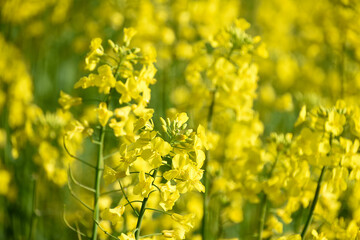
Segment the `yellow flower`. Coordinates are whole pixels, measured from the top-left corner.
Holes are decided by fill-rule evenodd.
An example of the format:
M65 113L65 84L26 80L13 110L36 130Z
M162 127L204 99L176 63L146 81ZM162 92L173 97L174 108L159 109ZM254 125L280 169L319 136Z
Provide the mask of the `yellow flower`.
M337 112L336 110L333 110L329 113L327 121L325 123L325 129L326 131L331 133L335 136L339 136L343 131L343 127L346 121L346 119L344 115Z
M116 82L115 87L117 91L117 92L121 94L119 101L120 104L130 102L132 98L134 98L138 97L139 90L138 92L137 88L137 84L135 78L131 77L132 78L128 78L125 84L123 82L119 81Z
M82 103L82 99L79 97L75 98L67 94L62 91L60 91L60 97L58 101L60 105L61 105L63 109L67 110L71 108L73 106L80 105Z
M144 150L141 156L144 160L148 161L154 169L155 168L160 167L162 163L162 157L168 155L172 148L170 144L166 142L161 138L159 137L155 137L157 138L152 139L149 146L150 148Z
M178 190L177 191L176 186L171 185L170 181L167 182L167 183L160 187L161 193L161 200L159 204L165 211L171 210L173 207L175 203L180 196L180 194Z
M130 27L131 28L124 28L124 42L125 46L129 46L131 40L137 32L135 29Z
M299 115L299 116L294 126L296 127L297 126L303 123L304 121L305 123L307 111L306 110L306 105L304 105L301 109Z
M135 238L133 234L131 233L127 234L121 233L121 235L119 237L120 240L135 240Z
M275 239L277 240L302 240L301 236L298 234L294 234L290 235L284 236L277 238Z
M135 185L133 190L134 194L141 195L142 195L142 197L146 198L150 195L149 194L153 189L152 183L153 183L154 178L150 176L146 177L145 174L145 172L141 171L139 174L139 182L136 186Z
M95 81L95 85L99 87L99 92L102 93L109 94L111 88L115 87L116 80L114 76L113 75L111 68L109 65L103 65L99 67L97 71L98 71L99 75L97 75L97 77Z
M174 212L171 216L171 218L181 225L181 228L185 230L185 232L187 232L191 230L194 226L195 220L195 214L182 215L175 213Z
M0 195L6 195L8 193L10 181L11 180L11 176L9 172L4 169L0 169L0 177L1 181L0 190Z
M107 236L106 234L103 230L107 231L105 232L111 233L112 231L112 229L109 221L107 221L103 220L99 222L99 224L101 227L102 228L98 227L98 232L99 238L100 240L104 240L108 238L108 234Z
M328 239L325 235L324 233L320 233L320 235L314 228L311 233L313 237L314 240L326 240Z
M96 67L97 64L100 60L99 56L101 56L104 54L104 50L101 44L102 42L103 41L99 38L96 38L92 40L90 46L90 51L87 55L85 59L86 67L87 70L93 71Z
M103 179L104 177L105 185L108 185L116 181L117 179L125 177L127 174L127 172L125 171L116 171L106 165L105 164L104 170Z
M116 108L114 111L115 117L121 120L122 121L126 121L128 119L131 109L131 107L130 106L126 106L121 108Z
M123 220L122 216L125 210L125 207L122 205L120 205L114 208L107 208L101 212L101 217L103 220L107 220L111 221L112 225L116 225L119 222Z
M180 128L187 122L189 118L185 112L183 112L178 114L177 113L175 121L176 123L178 128Z
M115 118L111 119L109 125L114 131L114 135L117 137L126 135L126 131L124 129L126 122L117 122Z
M67 129L66 135L68 139L72 139L77 133L81 133L83 132L85 128L83 124L76 120L74 120L67 126L66 131Z
M84 89L88 88L89 87L94 86L94 83L90 77L81 77L79 81L75 83L74 88L77 89L75 88L80 88L80 87Z
M163 237L167 239L168 238L170 238L172 240L180 240L185 239L185 235L186 231L184 229L180 228L176 228L175 230L164 230L162 231Z
M101 102L98 109L97 110L98 114L98 118L100 123L103 127L106 126L107 123L109 119L113 114L113 112L107 109L107 106L105 102Z

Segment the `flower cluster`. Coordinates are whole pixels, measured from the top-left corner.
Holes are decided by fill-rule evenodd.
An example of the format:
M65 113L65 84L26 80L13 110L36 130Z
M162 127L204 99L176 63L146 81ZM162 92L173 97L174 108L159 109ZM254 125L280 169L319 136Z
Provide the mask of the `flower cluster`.
M1 0L0 8L0 143L0 239L51 239L59 236L98 239L146 240L187 239L199 240L232 239L292 239L360 239L360 170L359 159L360 133L359 82L360 56L359 20L360 4L355 0L325 0L321 1L269 0L260 1L232 0L113 0L91 1L56 0Z
M304 106L295 125L301 128L300 132L294 136L290 134L273 136L268 146L269 162L266 179L263 183L263 190L270 207L277 210L266 219L267 228L263 236L283 234L283 225L299 220L293 217L304 209L310 208L310 212L306 212L308 219L301 233L301 237L312 235L314 239L355 239L358 233L356 209L350 210L349 215L344 215L343 209L351 209L353 205L349 202L356 201L357 197L344 201L344 197L354 193L358 179L359 140L354 125L357 120L356 114L358 110L357 106L347 104L343 101L338 101L336 105L330 108L318 107L308 112ZM335 222L337 227L333 228ZM313 230L307 232L308 228Z
M155 75L154 59L149 56L141 56L139 49L130 47L130 42L135 33L134 28L124 29L124 43L121 47L109 40L111 52L106 52L102 44L102 40L98 38L92 40L89 52L85 60L87 69L97 72L81 78L74 87L85 89L95 87L103 100L99 103L98 107L91 107L98 117L95 121L82 116L80 120L74 120L74 127L66 133L66 138L71 139L78 134L87 131L91 141L99 146L95 169L95 187L87 190L94 192L94 200L93 207L89 207L70 187L72 194L84 205L93 210L93 239L98 233L101 239L105 238L117 232L121 234L119 239L139 239L143 220L148 221L150 211L171 216L174 223L174 229L161 232L152 235L162 235L166 238L179 239L184 239L186 234L193 226L193 215L181 215L170 212L181 195L194 190L204 192L205 188L201 182L203 172L201 168L205 160L205 154L203 150L203 140L199 133L187 128L188 117L186 113L175 114L173 118L161 119L162 125L162 131L155 130L153 119L154 110L148 107L151 96L150 86L156 82ZM65 111L69 111L72 107L86 102L86 99L76 98L61 92L60 103ZM112 208L112 198L104 205L104 198L99 196L105 191L121 192L121 202ZM134 225L128 222L124 223L123 219L135 218ZM118 148L111 154L105 156L105 151ZM132 232L126 235L122 229L127 229ZM112 136L108 133L111 129ZM115 141L109 141L115 137ZM77 159L87 163L88 161Z

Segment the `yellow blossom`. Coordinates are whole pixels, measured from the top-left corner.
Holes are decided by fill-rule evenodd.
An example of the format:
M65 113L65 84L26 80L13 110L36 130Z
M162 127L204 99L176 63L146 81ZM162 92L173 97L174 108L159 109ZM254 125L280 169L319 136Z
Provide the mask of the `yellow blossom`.
M325 127L326 131L331 133L335 135L333 136L337 136L341 134L343 130L343 127L346 121L346 119L344 115L340 113L339 114L336 110L332 110L329 114L328 117L327 122L326 120Z
M7 194L9 190L9 186L11 178L11 177L10 173L6 170L4 169L0 169L0 177L2 184L0 186L0 195L5 195Z
M100 60L100 58L98 58L104 54L104 50L101 44L102 42L103 41L99 38L96 38L92 40L90 46L90 51L85 58L86 68L91 71L95 69L97 64Z
M131 40L137 32L134 28L130 27L131 28L124 28L124 42L125 46L129 46Z
M109 119L113 114L113 112L107 109L107 106L105 102L101 102L98 109L97 110L98 114L98 118L100 123L103 127L106 126L107 123Z
M73 106L80 105L82 103L82 99L78 97L76 98L74 98L67 94L62 91L60 91L60 97L58 101L60 105L61 105L63 109L67 110L71 108Z
M178 190L177 191L176 186L171 185L171 184L169 180L167 183L160 187L161 193L161 200L159 204L165 211L171 210L173 208L174 204L180 196L180 194Z
M134 194L140 195L145 198L147 198L148 197L150 192L152 191L154 187L152 185L154 179L152 178L154 177L148 176L146 178L145 172L142 172L142 170L139 174L139 182L136 186L135 185L133 190Z
M104 220L108 220L111 221L112 225L116 225L119 222L123 220L122 215L124 214L125 208L123 205L120 205L114 208L107 208L103 210L101 214L101 218Z

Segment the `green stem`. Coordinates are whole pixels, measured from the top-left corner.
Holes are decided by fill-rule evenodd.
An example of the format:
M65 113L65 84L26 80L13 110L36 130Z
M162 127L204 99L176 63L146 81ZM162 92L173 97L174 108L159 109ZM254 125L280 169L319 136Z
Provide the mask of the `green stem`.
M120 180L118 180L119 184L121 188L121 190L124 196L128 203L131 207L136 215L139 216L139 214L133 206L131 202L130 200L129 202L129 200L122 185Z
M140 239L140 234L141 226L145 211L146 211L146 207L148 200L150 196L150 194L149 193L148 197L144 198L142 202L141 208L139 214L137 223L135 233L135 239L138 240ZM158 170L159 169L156 169L153 174L152 177L154 178L154 182L155 181Z
M202 235L202 239L208 239L208 235L209 233L208 229L209 215L208 208L209 210L209 203L210 177L208 171L208 164L210 157L210 153L208 149L206 152L206 159L204 165L204 174L203 179L205 188L203 204L203 214L201 230ZM212 126L212 121L215 104L215 101L216 89L212 91L212 98L207 118L207 125L208 130L211 130Z
M321 186L321 184L326 167L324 166L321 171L321 173L317 183L317 186L314 197L307 220L304 227L302 233L301 232L301 237L303 240L305 236L308 228L311 223L314 211L318 200Z
M33 181L32 204L31 216L30 220L29 233L28 239L31 240L33 235L33 228L34 222L36 215L36 179L33 179Z
M258 238L256 239L261 240L262 238L262 233L264 228L266 216L267 206L267 196L264 192L264 195L261 202L260 214L259 227Z
M162 210L151 208L146 208L146 210L149 210L157 212L171 216L172 216L172 214L164 211Z
M258 235L257 239L260 240L262 239L262 233L264 228L266 216L267 208L267 196L265 192L264 193L264 194L260 204L260 215L259 224ZM268 176L268 180L269 179L272 177L273 173L278 161L278 156L277 156Z
M164 234L162 233L154 233L152 234L140 236L140 240L142 238L147 238L155 236L160 236Z
M94 220L92 234L92 240L96 240L97 238L97 227L98 229L97 223L99 220L99 202L98 202L100 195L100 190L101 180L102 170L104 167L103 151L104 147L105 131L105 127L102 127L100 131L100 140L98 156L97 162L96 173L95 185L94 202L94 207L93 218Z

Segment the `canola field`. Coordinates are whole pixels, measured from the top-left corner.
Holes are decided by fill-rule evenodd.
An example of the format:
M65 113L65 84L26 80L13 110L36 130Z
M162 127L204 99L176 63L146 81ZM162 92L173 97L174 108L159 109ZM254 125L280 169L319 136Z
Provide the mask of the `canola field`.
M89 239L94 240L319 240L360 240L360 1L353 0L90 0L0 0L0 239L15 240Z

